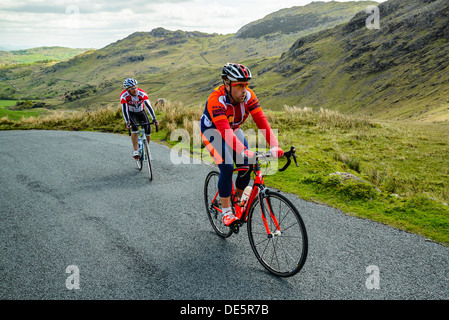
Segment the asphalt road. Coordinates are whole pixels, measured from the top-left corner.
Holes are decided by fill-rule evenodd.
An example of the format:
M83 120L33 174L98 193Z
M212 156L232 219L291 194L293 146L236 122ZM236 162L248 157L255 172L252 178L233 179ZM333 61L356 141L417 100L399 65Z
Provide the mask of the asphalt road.
M150 182L143 171L138 171L131 156L131 144L128 136L102 133L47 131L0 131L0 253L0 296L1 300L141 299L210 300L234 299L257 300L376 300L391 299L420 300L449 298L449 248L412 234L370 221L348 216L332 208L307 202L288 194L303 216L309 234L309 255L303 270L294 277L283 279L271 275L260 265L251 250L245 229L225 240L215 235L207 219L203 201L203 182L211 167L203 164L174 164L170 159L170 148L151 143L154 160L154 180Z

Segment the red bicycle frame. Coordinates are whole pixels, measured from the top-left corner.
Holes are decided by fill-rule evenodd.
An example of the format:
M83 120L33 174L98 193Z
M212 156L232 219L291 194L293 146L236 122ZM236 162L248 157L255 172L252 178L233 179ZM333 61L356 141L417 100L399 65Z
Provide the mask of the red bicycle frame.
M248 175L251 171L255 171L255 180L253 184L251 193L243 207L240 206L237 201L232 201L233 205L235 209L236 217L242 222L247 222L248 214L252 204L257 197L259 197L259 201L261 204L261 213L263 221L266 231L269 236L270 230L267 218L266 217L267 213L264 211L264 207L262 203L263 198L259 196L261 192L264 188L264 184L263 175L261 171L259 162L257 161L253 168L251 167L241 167L235 168L233 172L246 171ZM280 231L279 223L276 218L272 213L271 206L267 198L265 198L270 215L276 227L276 231ZM235 199L236 195L235 189L233 184L231 197Z
M259 157L272 157L267 154L258 154L255 158L255 163L248 166L234 168L233 172L246 171L246 174L251 174L251 172L255 172L255 180L253 184L251 193L243 209L236 200L236 194L233 181L232 183L231 202L235 210L236 216L240 221L240 225L247 221L249 210L257 196L259 199L261 209L262 219L268 236L269 235L277 235L281 230L278 222L272 211L270 202L268 197L262 196L267 192L264 185L263 175L260 166ZM291 158L292 156L297 166L298 166L295 154L295 149L292 145L290 151L284 153L284 155L287 159L287 163L278 171L283 171L291 164ZM276 232L271 234L267 218L269 214L276 227ZM218 190L211 204L215 204L218 196L220 196ZM269 212L266 212L265 207L263 204L263 199L265 199ZM218 212L222 213L222 209L215 205L214 206Z

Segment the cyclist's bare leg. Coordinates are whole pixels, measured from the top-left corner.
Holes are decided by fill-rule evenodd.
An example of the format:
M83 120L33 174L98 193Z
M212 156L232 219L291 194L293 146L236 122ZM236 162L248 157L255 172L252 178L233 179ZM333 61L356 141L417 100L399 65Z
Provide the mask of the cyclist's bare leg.
M138 149L138 133L131 133L131 139L134 151L137 151Z
M221 201L222 208L230 208L231 206L231 197L220 197L220 201ZM240 199L243 193L243 190L236 188L235 190L237 199Z
M230 197L220 197L220 201L221 201L222 208L230 208L231 206L231 204Z

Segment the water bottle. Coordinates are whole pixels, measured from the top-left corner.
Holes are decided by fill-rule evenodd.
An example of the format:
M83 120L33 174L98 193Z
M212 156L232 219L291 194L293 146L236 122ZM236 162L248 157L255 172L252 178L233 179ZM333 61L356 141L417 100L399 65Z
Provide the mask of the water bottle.
M241 198L240 205L242 208L246 203L251 193L252 189L252 187L250 186L248 186L244 189L243 194Z

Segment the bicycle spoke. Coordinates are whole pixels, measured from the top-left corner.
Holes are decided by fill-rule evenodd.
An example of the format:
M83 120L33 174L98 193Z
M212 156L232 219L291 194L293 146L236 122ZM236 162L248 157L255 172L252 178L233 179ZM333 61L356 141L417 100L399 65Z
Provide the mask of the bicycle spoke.
M266 234L264 234L266 238L263 239L257 243L256 244L256 245L263 244L261 243L265 242L269 243L270 239L268 238ZM263 233L258 233L261 234Z
M152 166L150 157L149 146L147 140L144 140L144 144L145 160L146 162L149 175L149 179L151 180L153 179Z
M275 257L277 259L275 259L277 263L277 265L279 270L281 270L281 268L277 254L276 246L275 241L277 240L272 240L271 243L273 244L273 248L272 261Z

